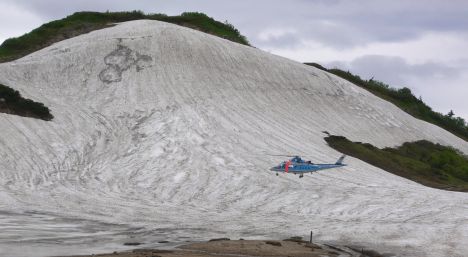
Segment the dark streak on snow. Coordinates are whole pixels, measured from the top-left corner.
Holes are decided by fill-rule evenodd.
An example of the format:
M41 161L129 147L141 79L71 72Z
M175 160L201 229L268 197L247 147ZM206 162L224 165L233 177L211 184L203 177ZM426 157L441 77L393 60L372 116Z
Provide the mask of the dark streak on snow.
M144 69L145 65L152 61L152 58L148 55L143 55L136 51L130 49L130 48L119 43L116 50L113 51L104 57L104 61L107 67L99 73L99 79L103 82L107 84L115 82L120 82L122 79L122 73L127 70L134 66L136 67L136 71L138 72Z

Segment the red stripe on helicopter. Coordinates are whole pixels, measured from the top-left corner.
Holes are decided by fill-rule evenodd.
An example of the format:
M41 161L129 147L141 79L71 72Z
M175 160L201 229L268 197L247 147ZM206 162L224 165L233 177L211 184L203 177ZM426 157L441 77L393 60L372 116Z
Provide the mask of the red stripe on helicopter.
M291 162L289 159L286 163L285 168L285 172L288 173L289 167L289 166Z

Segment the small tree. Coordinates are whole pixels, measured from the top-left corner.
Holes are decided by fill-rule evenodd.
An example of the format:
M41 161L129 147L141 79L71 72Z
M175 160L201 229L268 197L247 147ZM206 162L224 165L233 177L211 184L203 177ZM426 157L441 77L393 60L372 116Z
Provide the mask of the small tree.
M451 109L447 115L449 118L452 118L454 115L453 109L452 111Z

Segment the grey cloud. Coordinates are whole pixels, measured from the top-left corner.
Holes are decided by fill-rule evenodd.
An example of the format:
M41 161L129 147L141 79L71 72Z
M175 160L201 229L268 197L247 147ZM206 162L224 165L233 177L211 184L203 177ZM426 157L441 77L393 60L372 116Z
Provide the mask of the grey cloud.
M262 42L254 45L260 48L265 45L272 47L277 47L286 48L298 45L301 41L301 37L295 33L291 32L285 32L284 34L276 36L273 36L266 39L262 38L258 38L258 42Z
M468 25L468 2L456 0L449 1L423 0L405 1L360 0L354 1L336 0L332 1L324 0L305 1L301 0L284 1L276 0L241 1L228 1L221 3L215 0L183 1L182 0L162 1L141 0L137 1L117 0L104 0L100 1L90 0L73 1L43 0L39 1L31 0L3 0L40 14L46 20L61 18L76 11L90 10L101 11L116 11L140 9L146 12L159 12L173 15L186 11L200 11L205 12L219 20L229 20L257 46L275 46L283 43L291 45L298 44L292 38L274 39L269 42L265 42L258 39L258 35L266 28L277 28L292 27L298 31L298 39L316 41L325 45L339 49L368 44L372 42L395 41L408 40L419 36L426 31L454 31L465 30Z
M454 66L447 65L442 63L428 62L420 64L410 64L404 58L399 57L376 55L368 55L357 58L350 62L341 62L339 61L327 63L325 66L330 68L337 67L341 69L348 70L360 76L364 79L369 79L373 77L393 87L399 88L405 86L410 88L416 96L421 96L425 102L439 112L446 113L450 110L454 110L456 115L464 118L468 120L468 110L465 99L468 94L468 86L465 86L468 75L468 69L466 66L466 60L461 60L454 62Z
M303 39L309 39L320 43L326 46L341 49L364 45L374 42L395 42L414 39L430 31L465 31L468 26L468 2L456 1L452 2L436 1L378 1L363 0L359 1L310 1L302 3L293 15L288 15L289 9L279 10L273 9L274 16L281 17L279 24L271 24L266 26L291 26L297 28ZM249 28L255 36L260 32L254 32L255 28ZM266 45L264 41L257 43Z
M337 67L342 69L349 70L367 79L374 77L376 79L397 87L406 86L408 82L413 78L452 79L457 78L466 67L447 66L449 65L432 62L428 62L420 64L411 64L401 57L377 55L367 55L355 59L352 61L347 63L343 62L332 62L325 65L329 67Z

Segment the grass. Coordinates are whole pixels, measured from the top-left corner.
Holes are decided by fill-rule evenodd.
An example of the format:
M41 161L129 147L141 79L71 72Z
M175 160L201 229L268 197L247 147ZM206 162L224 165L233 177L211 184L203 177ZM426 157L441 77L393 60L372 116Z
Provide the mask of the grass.
M187 12L177 16L168 16L164 14L145 14L140 11L134 11L130 12L107 12L103 13L97 12L77 12L63 19L53 21L45 24L20 37L7 39L0 46L0 62L12 61L48 46L56 42L70 38L99 29L111 26L115 23L143 19L158 20L196 29L240 44L249 45L247 39L232 25L226 21L221 23L202 13L194 12Z
M48 121L54 119L48 108L41 103L35 102L29 99L26 99L21 96L19 92L4 85L0 84L0 112L4 113L17 115L25 117L30 117L44 120Z
M368 143L353 142L344 137L331 135L325 138L328 144L333 148L343 153L354 157L394 174L411 180L430 187L446 190L468 192L468 157L464 155L455 149L437 144L424 140L412 142L407 142L400 146L395 148L386 148L380 149Z
M420 119L438 126L450 132L468 142L468 125L464 119L460 117L455 117L452 112L446 115L434 111L419 98L413 95L410 89L405 87L400 89L395 89L384 83L373 79L368 80L364 80L360 77L351 73L348 71L344 71L336 68L332 69L328 69L316 63L304 63L307 65L313 66L322 70L329 72L349 81L352 83L365 89L377 96L394 104L404 111L416 118Z

